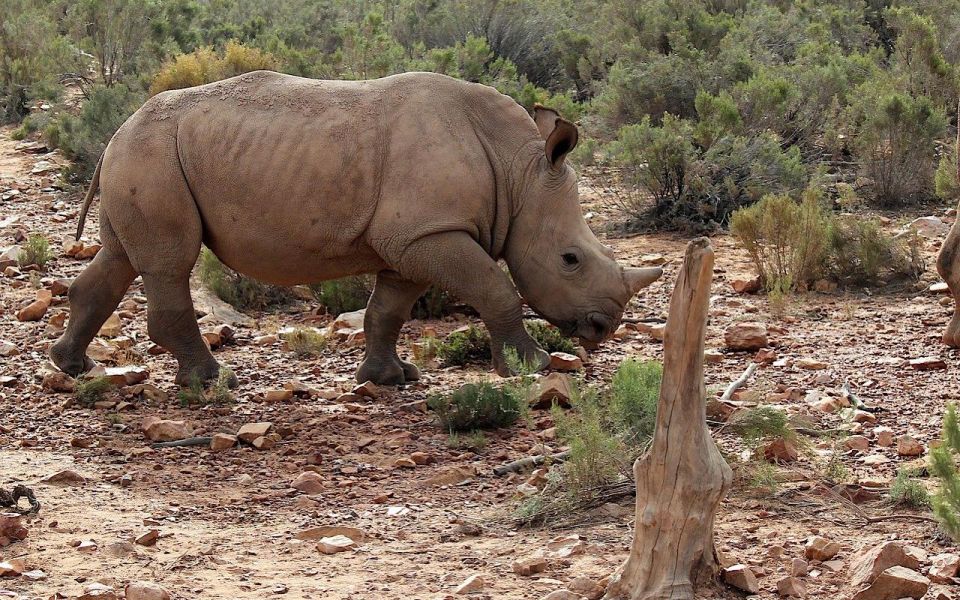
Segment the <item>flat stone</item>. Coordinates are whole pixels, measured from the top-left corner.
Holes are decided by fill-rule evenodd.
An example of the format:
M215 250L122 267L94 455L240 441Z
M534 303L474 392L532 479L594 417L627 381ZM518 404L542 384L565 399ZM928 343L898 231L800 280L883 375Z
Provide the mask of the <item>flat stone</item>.
M759 593L759 584L755 576L748 566L742 564L738 564L727 568L723 569L723 579L725 583L750 594L755 594Z
M915 571L901 566L893 566L880 573L873 583L853 596L852 600L897 600L906 598L920 599L928 592L930 580Z
M237 433L237 438L242 441L252 444L254 440L260 437L265 436L272 426L272 422L260 422L256 423L249 423L242 426Z

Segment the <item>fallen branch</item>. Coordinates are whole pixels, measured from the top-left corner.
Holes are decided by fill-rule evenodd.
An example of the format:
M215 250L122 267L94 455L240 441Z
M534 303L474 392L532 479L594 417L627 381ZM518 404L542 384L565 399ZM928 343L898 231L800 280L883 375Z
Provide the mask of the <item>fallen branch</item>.
M848 381L845 381L842 388L843 397L850 401L853 407L856 409L868 412L877 412L881 410L880 408L867 406L851 389Z
M739 378L733 381L724 392L718 401L722 402L726 402L730 401L734 392L744 385L747 381L754 373L758 367L758 363L752 362L751 363Z
M17 485L9 492L0 488L0 507L9 509L23 515L38 513L41 507L33 491L29 488L23 485ZM18 506L20 498L26 498L31 506L27 509L22 509Z
M550 455L539 455L531 456L516 460L494 468L493 473L497 476L503 476L510 473L525 471L541 465L548 461L564 462L569 456L570 450Z
M150 447L155 449L159 448L180 447L210 445L212 438L210 437L193 437L174 441L152 443Z

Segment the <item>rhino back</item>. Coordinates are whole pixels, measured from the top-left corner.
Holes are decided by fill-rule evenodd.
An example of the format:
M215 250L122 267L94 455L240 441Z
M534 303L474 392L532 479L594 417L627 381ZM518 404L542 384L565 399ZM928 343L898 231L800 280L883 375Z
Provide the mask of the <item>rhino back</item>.
M156 124L167 130L174 121L177 149L184 175L202 216L205 242L232 268L278 283L324 279L385 268L385 255L402 252L406 241L438 231L461 229L483 239L497 212L495 175L476 124L501 118L504 106L517 109L506 117L530 121L519 106L489 88L427 73L404 74L378 80L350 82L313 80L260 71L207 85L158 95L143 107L138 129ZM500 132L511 128L493 125Z

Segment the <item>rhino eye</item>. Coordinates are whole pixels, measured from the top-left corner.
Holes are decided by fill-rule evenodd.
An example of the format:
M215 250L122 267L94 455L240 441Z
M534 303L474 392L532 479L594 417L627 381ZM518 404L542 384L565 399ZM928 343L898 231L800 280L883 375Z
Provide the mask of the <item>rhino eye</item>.
M579 262L577 255L573 253L562 253L562 259L565 266L570 267L576 266Z

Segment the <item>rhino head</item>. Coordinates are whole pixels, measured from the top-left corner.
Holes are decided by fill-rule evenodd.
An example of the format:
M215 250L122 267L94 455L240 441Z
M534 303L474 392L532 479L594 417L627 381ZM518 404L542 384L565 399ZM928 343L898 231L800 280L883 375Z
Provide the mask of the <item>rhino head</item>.
M626 268L615 261L613 251L598 240L584 220L579 204L576 174L564 159L576 146L578 139L577 127L552 110L538 105L535 109L534 119L544 142L543 149L525 169L519 186L520 198L504 250L504 258L520 293L533 309L567 335L580 337L593 342L603 341L611 336L619 324L626 304L640 290L662 276L662 268Z

